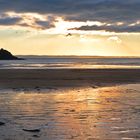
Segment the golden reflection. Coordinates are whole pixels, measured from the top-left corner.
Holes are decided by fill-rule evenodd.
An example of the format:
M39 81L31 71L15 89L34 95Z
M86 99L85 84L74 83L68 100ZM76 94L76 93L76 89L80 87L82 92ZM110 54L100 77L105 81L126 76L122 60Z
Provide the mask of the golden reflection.
M139 95L140 91L139 86L130 85L128 86L124 86L108 87L93 89L95 88L79 88L59 90L53 90L45 93L32 93L34 92L27 93L23 93L9 94L5 99L5 100L9 100L9 104L5 104L5 109L2 113L2 108L1 109L1 115L12 117L16 118L16 123L23 126L37 126L41 127L43 133L49 137L55 139L56 137L60 137L63 139L84 139L97 138L101 139L106 138L117 138L119 139L123 137L128 136L125 132L132 133L137 132L138 114L131 114L137 111L135 106L139 104ZM4 98L1 98L1 102L0 106L1 108L4 101Z

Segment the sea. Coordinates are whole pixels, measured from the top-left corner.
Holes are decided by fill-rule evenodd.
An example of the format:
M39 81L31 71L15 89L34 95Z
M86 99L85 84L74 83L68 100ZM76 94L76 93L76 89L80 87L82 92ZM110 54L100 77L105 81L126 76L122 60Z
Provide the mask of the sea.
M84 56L19 56L17 57L24 58L24 60L1 60L0 63L0 69L80 69L78 68L85 69L95 69L116 68L114 69L124 68L133 69L140 68L140 57L102 57L96 56L92 57Z

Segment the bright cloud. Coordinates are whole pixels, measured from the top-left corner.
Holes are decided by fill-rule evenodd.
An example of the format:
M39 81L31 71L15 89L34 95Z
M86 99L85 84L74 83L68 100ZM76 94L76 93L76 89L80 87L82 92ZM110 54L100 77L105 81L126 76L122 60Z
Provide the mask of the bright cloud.
M118 36L112 36L110 37L106 40L113 42L115 42L119 44L123 42L122 41Z

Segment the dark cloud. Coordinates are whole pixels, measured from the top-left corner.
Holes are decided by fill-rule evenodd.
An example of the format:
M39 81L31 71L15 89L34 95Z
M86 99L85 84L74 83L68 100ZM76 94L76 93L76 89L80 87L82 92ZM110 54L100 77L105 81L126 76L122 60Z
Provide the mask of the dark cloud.
M0 25L11 25L15 24L21 20L21 18L17 17L3 17L5 18L0 18Z
M92 21L96 21L112 23L121 22L130 23L134 23L139 20L140 20L140 0L13 0L15 1L9 0L0 0L0 12L3 13L9 11L21 12L25 13L28 12L33 12L41 14L50 14L59 16L63 16L66 20L82 21L86 21L88 20ZM40 21L41 22L38 23L43 25L47 23L45 23Z
M25 27L29 27L41 30L45 29L49 29L50 28L55 27L54 23L56 20L54 17L50 16L49 15L46 19L42 20L41 20L37 18L33 18L32 21L33 19L32 23L28 22L30 23L26 22L23 18L21 21L23 21L16 24L17 25Z
M36 23L39 27L40 25L40 28L44 29L54 27L54 24L47 21L36 21Z
M49 15L46 21L36 20L36 24L39 26L41 26L39 27L43 29L55 27L54 22L56 21L54 17L50 16Z
M111 25L109 26L105 25L101 26L93 25L95 26L82 26L78 28L69 29L71 30L75 30L90 31L101 31L102 30L110 32L115 32L119 33L124 32L140 32L140 25L136 25L132 26L128 25L124 25L120 26L119 24L119 26L115 25Z
M138 0L129 0L125 1L121 0L13 0L15 1L7 0L0 0L0 11L3 12L7 11L26 12L35 12L43 14L51 13L52 14L59 14L64 16L68 19L75 20L87 20L110 21L131 21L140 19L140 1Z

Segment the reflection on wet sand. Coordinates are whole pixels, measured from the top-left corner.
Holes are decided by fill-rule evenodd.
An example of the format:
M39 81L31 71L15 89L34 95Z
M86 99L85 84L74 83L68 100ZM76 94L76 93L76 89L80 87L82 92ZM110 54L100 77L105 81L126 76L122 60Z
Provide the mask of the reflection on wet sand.
M18 140L20 137L20 140L25 139L34 139L36 138L42 140L66 140L70 139L77 140L111 140L118 139L116 140L125 139L123 140L132 139L140 139L140 135L139 131L140 125L140 92L139 83L134 85L125 85L113 87L107 87L94 89L89 87L81 89L69 89L53 90L49 92L45 93L29 93L31 92L26 93L22 92L18 93L0 93L0 118L6 122L6 126L0 127L0 139L4 139L9 138ZM22 130L23 128L30 129L39 128L41 131L35 134L29 132L25 132Z

